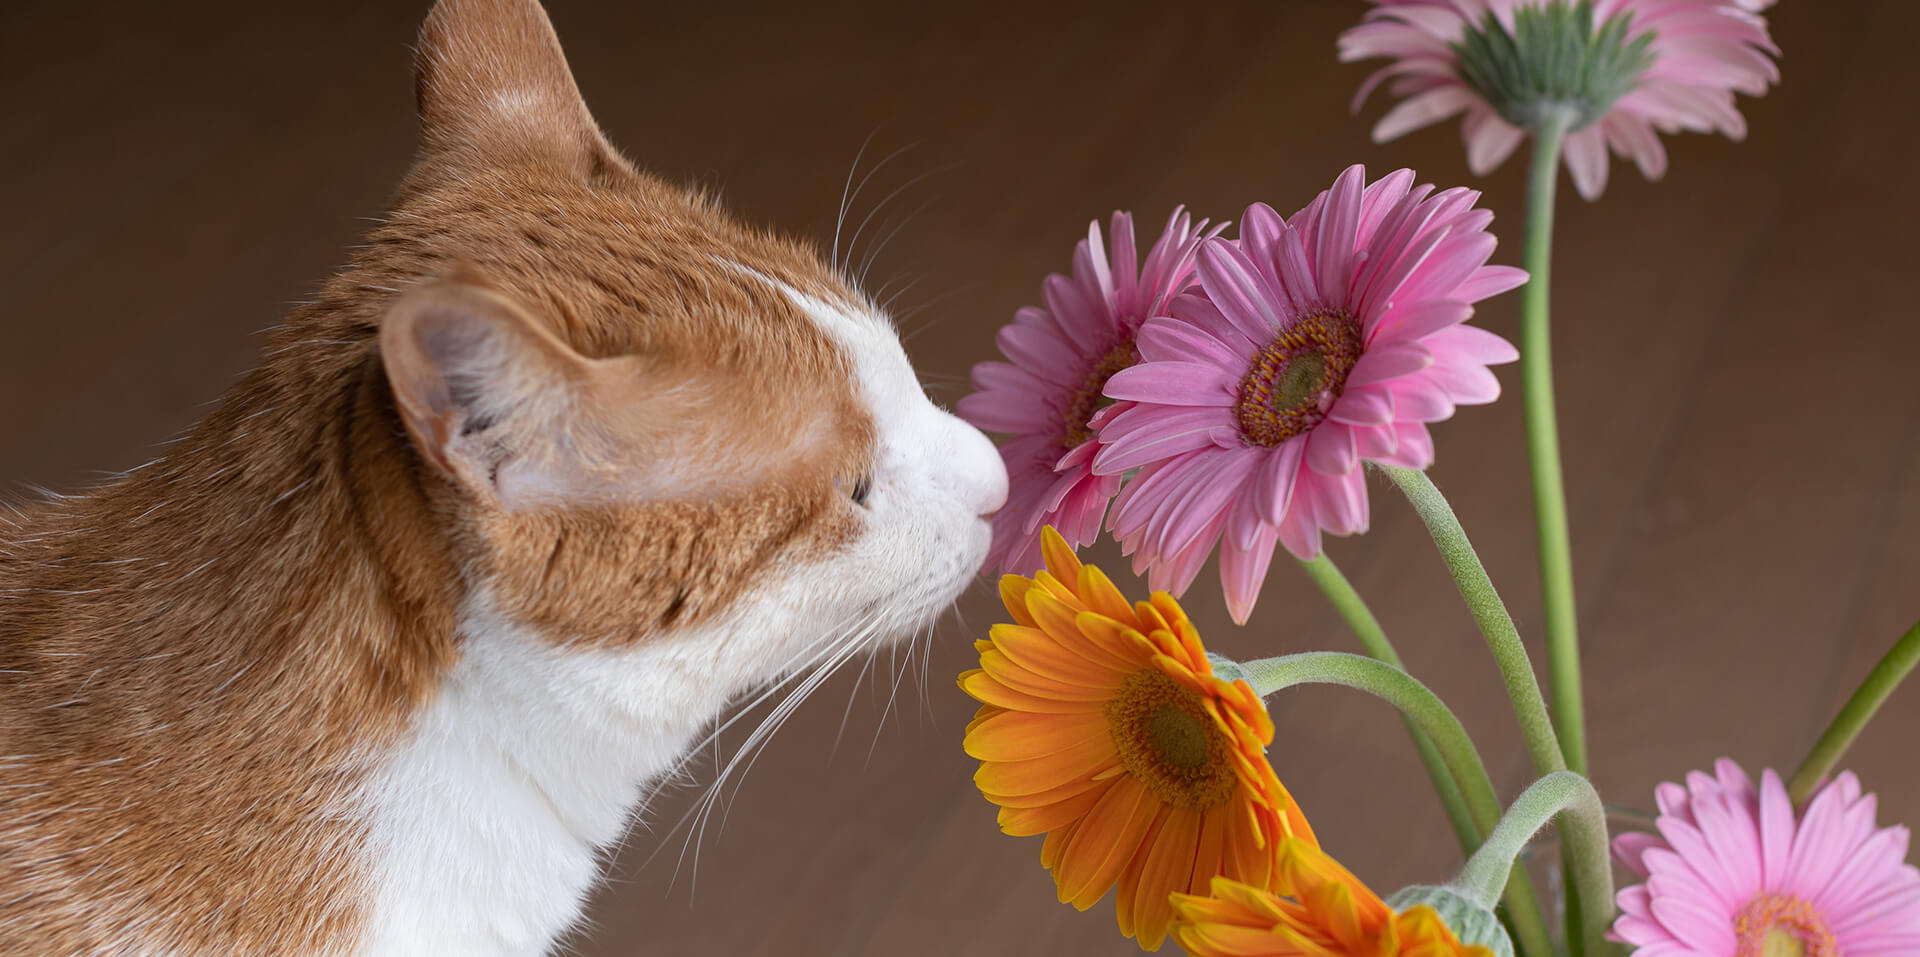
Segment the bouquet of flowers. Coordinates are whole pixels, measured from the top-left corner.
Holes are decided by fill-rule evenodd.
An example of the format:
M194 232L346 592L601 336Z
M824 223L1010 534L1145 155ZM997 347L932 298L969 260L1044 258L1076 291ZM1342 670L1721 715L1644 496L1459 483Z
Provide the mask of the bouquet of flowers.
M1734 94L1762 95L1779 77L1761 0L1375 0L1363 21L1338 39L1341 60L1387 59L1362 87L1355 107L1379 86L1400 99L1373 129L1380 142L1461 115L1470 168L1482 173L1532 145L1523 268L1489 264L1497 245L1477 192L1424 185L1407 169L1372 179L1356 165L1290 216L1256 203L1229 229L1176 210L1141 258L1131 216L1120 212L1076 247L1070 273L1046 278L1042 306L1022 310L997 335L1005 360L979 364L960 414L999 434L1012 483L991 556L1010 621L993 626L959 685L981 705L963 743L1008 835L1046 835L1040 853L1063 901L1085 910L1114 890L1119 931L1154 951L1170 937L1193 955L1640 955L1644 957L1888 957L1920 955L1920 872L1906 862L1907 830L1878 824L1873 798L1837 764L1850 743L1920 657L1920 624L1897 640L1796 770L1752 775L1729 760L1657 789L1655 830L1614 835L1589 778L1573 586L1550 363L1548 269L1559 166L1588 201L1604 194L1611 151L1658 180L1667 162L1660 135L1685 130L1744 135ZM1263 699L1304 683L1342 684L1399 708L1466 860L1449 882L1379 896L1328 853L1265 757L1275 732ZM1396 485L1428 529L1500 670L1538 779L1504 808L1472 740L1446 704L1408 671L1363 599L1322 551L1322 536L1362 534L1369 526L1369 468ZM1520 361L1546 627L1546 689L1463 527L1425 471L1437 453L1427 425L1500 396L1491 366ZM1282 546L1341 613L1365 653L1314 652L1238 662L1210 653L1178 602L1215 552L1228 611L1244 625ZM1558 826L1564 898L1549 901L1517 860L1538 830ZM1073 551L1110 533L1152 592L1142 601ZM1517 289L1522 297L1519 347L1469 323L1478 301ZM1630 884L1616 890L1613 858Z

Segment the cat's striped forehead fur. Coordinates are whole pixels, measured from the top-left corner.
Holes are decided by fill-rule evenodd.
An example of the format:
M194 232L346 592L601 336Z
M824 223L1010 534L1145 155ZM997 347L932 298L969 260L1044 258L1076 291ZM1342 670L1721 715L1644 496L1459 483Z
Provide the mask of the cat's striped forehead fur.
M563 931L632 806L731 697L763 681L927 625L962 589L986 551L986 516L1004 501L1006 476L985 438L925 400L887 319L808 247L740 224L705 198L641 172L609 146L582 104L546 16L533 0L440 0L421 31L417 77L423 144L391 210L341 272L272 335L264 362L163 458L96 490L0 517L0 942L43 954L540 953Z

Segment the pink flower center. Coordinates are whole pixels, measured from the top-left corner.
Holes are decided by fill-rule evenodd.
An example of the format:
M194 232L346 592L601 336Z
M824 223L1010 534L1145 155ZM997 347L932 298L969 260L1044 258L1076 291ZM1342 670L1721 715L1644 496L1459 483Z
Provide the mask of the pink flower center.
M1130 336L1096 362L1087 374L1081 386L1063 407L1062 416L1065 428L1060 441L1063 450L1071 450L1094 437L1094 432L1088 424L1093 416L1114 401L1103 394L1105 383L1116 373L1137 363L1141 357Z
M1789 895L1766 895L1755 899L1734 916L1734 929L1737 939L1736 957L1839 957L1838 944L1822 917L1805 900Z
M1325 417L1326 410L1341 392L1352 367L1364 351L1357 322L1343 311L1304 314L1257 354L1241 385L1236 414L1243 435L1248 443L1274 447L1317 426Z

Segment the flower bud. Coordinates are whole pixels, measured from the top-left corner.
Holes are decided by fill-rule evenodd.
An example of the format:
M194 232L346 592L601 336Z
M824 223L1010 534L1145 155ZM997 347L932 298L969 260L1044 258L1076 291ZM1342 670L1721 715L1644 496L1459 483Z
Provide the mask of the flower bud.
M1387 899L1387 904L1398 913L1423 905L1432 909L1463 944L1485 946L1497 957L1514 957L1514 947L1503 925L1492 911L1450 887L1417 885L1402 889Z

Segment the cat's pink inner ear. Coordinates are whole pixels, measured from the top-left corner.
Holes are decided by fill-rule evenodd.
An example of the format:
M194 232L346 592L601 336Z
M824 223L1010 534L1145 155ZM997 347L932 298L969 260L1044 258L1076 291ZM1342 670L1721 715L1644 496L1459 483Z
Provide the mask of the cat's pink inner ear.
M590 167L589 160L609 160L613 155L583 102L548 16L537 0L438 0L423 24L416 50L416 86L424 143L429 153L498 162L537 156L557 157Z
M419 286L398 298L383 319L379 337L382 360L400 415L422 457L473 490L493 487L502 464L509 459L548 455L553 436L569 429L568 415L592 376L592 364L502 296L460 280L443 280Z

